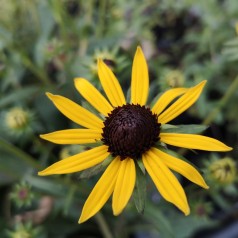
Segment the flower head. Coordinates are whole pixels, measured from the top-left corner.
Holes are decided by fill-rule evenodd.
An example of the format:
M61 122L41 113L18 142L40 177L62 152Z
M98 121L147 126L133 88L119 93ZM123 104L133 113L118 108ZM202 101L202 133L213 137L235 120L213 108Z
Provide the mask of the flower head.
M11 136L13 138L19 138L19 137L23 138L27 138L32 132L32 130L34 126L35 121L34 114L30 111L26 109L24 109L20 107L13 107L1 115L3 115L4 131L5 129L7 135Z
M206 80L191 88L174 88L165 92L152 107L148 106L147 101L149 90L149 81L147 64L142 49L138 47L133 61L131 85L131 100L127 103L120 85L112 71L102 60L98 59L98 75L103 89L107 96L108 100L90 83L84 78L75 78L75 87L79 92L100 114L101 118L93 114L79 105L64 97L47 93L47 95L61 112L71 120L85 128L86 129L74 129L58 131L40 136L42 138L58 144L102 143L98 146L85 152L77 154L55 163L39 173L39 175L64 174L85 170L102 162L111 155L113 159L95 186L84 205L79 222L84 222L98 212L112 194L112 207L114 215L120 214L127 204L132 194L135 185L136 177L135 165L138 160L142 160L144 166L159 191L164 198L175 205L187 215L190 211L184 190L171 170L178 172L194 183L204 188L208 187L201 175L196 169L186 162L171 155L160 148L160 144L165 144L192 149L196 149L212 151L228 151L232 149L221 142L214 139L200 135L172 133L161 130L162 126L178 116L195 103L201 93ZM177 98L176 102L170 104Z
M220 184L227 185L231 184L235 181L236 177L236 166L235 161L228 157L225 157L225 158L218 160L213 161L210 165L209 168L209 174L212 180Z
M33 227L33 225L29 222L25 223L17 222L15 225L14 231L6 230L7 237L12 238L32 238L39 237L41 233L42 230L41 227Z
M23 182L16 184L12 190L10 194L10 197L13 201L18 207L29 206L32 204L34 198L34 194L31 189L31 186L25 182L23 180Z
M16 130L22 130L28 125L29 117L28 112L24 110L21 108L16 107L16 108L11 109L7 114L6 112L6 119L5 117L6 125L7 125L9 129Z

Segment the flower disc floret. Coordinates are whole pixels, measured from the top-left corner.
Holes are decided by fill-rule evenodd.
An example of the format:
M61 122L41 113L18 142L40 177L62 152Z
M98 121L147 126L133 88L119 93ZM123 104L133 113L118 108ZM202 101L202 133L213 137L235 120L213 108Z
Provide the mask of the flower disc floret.
M160 124L158 121L158 116L152 113L150 109L144 106L131 104L127 104L122 106L116 107L108 116L104 122L104 126L102 135L104 144L108 146L108 150L114 157L119 156L122 160L128 157L135 159L140 158L143 153L147 151L159 140Z

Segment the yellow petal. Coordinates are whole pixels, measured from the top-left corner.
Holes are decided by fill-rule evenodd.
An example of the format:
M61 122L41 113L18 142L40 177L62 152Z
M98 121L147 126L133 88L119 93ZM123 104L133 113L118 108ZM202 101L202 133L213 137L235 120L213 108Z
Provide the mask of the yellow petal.
M171 169L179 173L185 177L189 180L198 185L206 189L209 188L208 186L199 172L192 166L188 163L182 160L172 156L162 151L155 148L151 148L152 152L162 159L166 166L167 166Z
M172 203L185 213L187 216L190 212L189 206L187 200L185 193L182 187L175 176L174 175L163 162L162 158L158 157L152 150L150 150L142 156L142 160L144 165L146 169L156 186L161 195L168 201Z
M200 135L187 134L167 133L160 133L160 140L165 143L170 145L191 149L195 149L211 151L228 151L232 150L232 148L227 146L223 143L215 139L208 137Z
M104 115L107 116L109 112L111 112L113 109L111 105L108 102L96 88L85 79L81 78L76 78L75 81L75 86L78 91L94 108Z
M140 47L137 47L137 50L135 54L132 69L131 89L131 103L136 104L145 105L147 100L149 88L149 80L147 63L142 50Z
M107 201L112 193L114 189L117 178L118 171L120 167L121 162L119 157L116 157L111 163L105 171L93 189L85 203L82 212L81 216L79 220L79 223L85 222L87 220L97 213L103 206Z
M111 70L103 61L104 60L99 59L98 62L98 75L103 88L109 100L114 107L122 106L122 105L126 104L126 101L121 87L117 79Z
M58 95L54 95L50 93L45 93L54 104L61 112L63 114L71 120L80 125L84 127L89 128L99 129L104 127L102 120L101 120L96 116L87 110L67 98Z
M203 81L194 87L191 88L182 96L167 109L160 115L159 114L158 121L163 124L164 124L170 121L175 118L186 110L194 104L199 97L206 83L206 80Z
M65 174L77 172L87 169L100 163L106 159L109 155L111 153L107 152L108 148L108 147L103 145L75 155L59 161L50 166L44 170L39 172L38 175L43 176L54 174Z
M167 91L161 95L155 104L152 108L152 112L158 115L166 108L169 104L170 103L177 97L185 93L188 89L186 88L175 88Z
M50 133L42 135L39 136L44 139L52 142L58 144L77 144L94 143L101 139L102 137L102 130L98 129L70 129L66 130L63 130Z
M135 166L134 160L130 158L127 158L122 161L119 169L116 183L115 188L113 195L112 203L113 211L114 215L119 215L125 207L127 204L132 194L135 184L136 177Z

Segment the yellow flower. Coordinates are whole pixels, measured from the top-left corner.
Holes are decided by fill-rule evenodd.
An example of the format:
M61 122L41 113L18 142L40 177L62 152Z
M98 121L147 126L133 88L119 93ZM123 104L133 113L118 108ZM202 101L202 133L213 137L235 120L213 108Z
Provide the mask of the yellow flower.
M16 108L11 109L6 115L5 122L6 120L6 124L8 127L9 128L13 130L19 130L25 128L28 123L29 119L29 117L28 112L24 110L21 108L16 107Z
M234 182L236 178L236 165L234 161L230 158L229 157L225 157L225 158L212 162L209 167L209 170L211 174L210 176L217 182L221 184L225 184L226 185L230 184Z
M40 136L42 138L58 144L77 144L102 142L102 144L92 149L75 155L55 163L39 173L39 175L64 174L82 171L98 164L105 160L111 154L114 158L97 183L89 196L83 208L79 223L86 221L98 212L112 195L112 207L114 215L120 214L127 204L132 194L136 179L135 162L141 159L145 168L163 197L188 215L190 211L184 190L171 170L178 172L194 183L204 188L208 187L199 172L189 164L162 151L156 147L156 143L160 142L165 144L187 148L214 151L228 151L232 149L218 140L200 135L169 133L160 133L161 124L165 124L177 117L192 105L198 98L206 82L203 81L194 87L188 89L184 88L176 88L166 91L151 108L146 106L149 89L149 81L147 64L142 49L138 47L133 61L131 87L131 101L127 103L120 85L112 71L102 60L98 59L98 75L102 86L107 96L108 100L91 84L87 80L80 78L75 78L75 87L84 98L102 115L102 119L68 99L64 97L47 93L47 95L61 112L70 119L86 129L74 129L58 131ZM176 97L180 97L172 105L168 106Z

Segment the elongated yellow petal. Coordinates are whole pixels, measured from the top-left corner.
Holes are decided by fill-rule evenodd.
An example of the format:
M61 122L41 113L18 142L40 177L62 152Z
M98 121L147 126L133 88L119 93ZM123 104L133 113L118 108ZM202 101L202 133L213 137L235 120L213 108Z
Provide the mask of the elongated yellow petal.
M194 104L199 97L206 83L206 80L203 81L194 87L191 88L182 96L167 109L160 115L159 114L158 121L163 124L164 124L170 121L175 118L186 110Z
M54 132L42 135L39 136L44 139L52 142L58 144L80 144L91 143L95 143L102 138L102 130L100 129L70 129L66 130L56 131Z
M135 165L134 160L130 158L127 158L122 161L119 169L116 183L114 193L113 192L112 206L114 215L119 215L125 207L127 204L132 194L135 185L136 177Z
M159 115L169 104L170 103L177 97L185 93L188 89L186 88L173 88L175 89L171 89L162 94L155 104L152 108L152 112Z
M94 108L104 115L107 116L109 112L111 112L113 109L111 105L108 102L96 88L90 83L85 79L81 78L76 78L74 82L75 82L75 86L78 91Z
M142 50L140 47L137 47L137 50L135 54L132 69L131 89L131 103L136 104L145 105L147 100L149 88L149 79L147 63Z
M121 162L119 157L115 158L107 168L93 189L85 203L82 212L81 216L79 220L79 223L85 222L87 220L97 213L103 206L107 201L112 193L114 189L117 178L118 171L120 167Z
M108 151L107 153L108 147L103 145L75 155L59 161L50 166L44 170L39 172L38 175L43 176L54 174L65 174L77 172L87 169L103 161L108 157L110 153Z
M155 148L151 148L152 152L162 159L166 166L167 166L171 169L179 173L185 177L189 180L198 185L206 189L209 188L208 186L199 172L192 166L186 162L182 160L168 154L162 151Z
M227 146L223 143L215 139L208 137L200 135L187 134L167 133L160 133L160 140L165 143L170 145L191 149L195 149L211 151L228 151L232 150L232 148Z
M117 79L111 70L103 61L104 60L99 59L98 62L98 75L103 88L109 100L114 107L123 106L121 105L126 104L126 101L121 87Z
M187 200L185 193L182 187L175 176L173 174L163 162L162 158L158 157L152 150L150 150L142 156L142 160L145 167L152 179L161 195L168 201L172 203L185 213L187 216L190 212L189 206Z
M45 93L54 104L61 112L63 114L70 119L76 123L82 126L87 128L98 129L103 128L103 122L96 116L87 110L67 98L58 95L54 95L50 93Z

